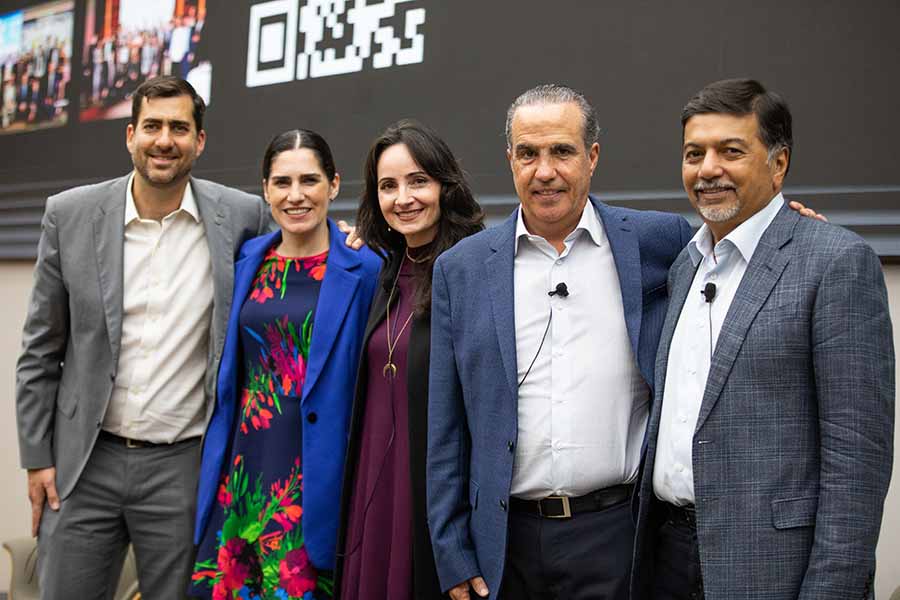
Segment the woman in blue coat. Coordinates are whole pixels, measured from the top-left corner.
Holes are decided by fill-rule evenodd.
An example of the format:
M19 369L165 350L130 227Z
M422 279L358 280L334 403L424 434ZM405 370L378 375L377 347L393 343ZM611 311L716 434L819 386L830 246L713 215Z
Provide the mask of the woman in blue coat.
M331 597L341 482L355 377L366 322L381 262L368 248L357 251L345 247L345 237L327 217L327 208L338 192L340 182L329 147L318 133L297 129L277 136L268 146L263 161L263 192L279 230L244 243L235 266L235 289L224 349L218 374L216 405L204 440L194 541L200 546L188 595L203 598L325 599Z

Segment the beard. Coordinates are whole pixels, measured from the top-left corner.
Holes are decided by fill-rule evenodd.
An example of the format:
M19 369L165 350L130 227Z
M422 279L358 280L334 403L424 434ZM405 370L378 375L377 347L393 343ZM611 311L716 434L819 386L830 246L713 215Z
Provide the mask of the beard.
M704 220L717 223L729 221L737 216L742 207L740 201L735 202L725 206L703 206L698 204L698 211Z

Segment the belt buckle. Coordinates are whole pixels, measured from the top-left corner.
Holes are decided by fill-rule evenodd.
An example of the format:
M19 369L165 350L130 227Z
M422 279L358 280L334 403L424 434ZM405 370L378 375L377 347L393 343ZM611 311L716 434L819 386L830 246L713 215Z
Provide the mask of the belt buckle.
M541 517L548 518L558 519L571 518L572 515L569 497L563 496L548 496L543 500L558 500L561 502L563 509L563 513L560 515L550 515L544 514L543 509L542 501L538 503L539 513Z
M130 438L125 438L125 442L126 448L135 449L142 448L143 446L141 442Z

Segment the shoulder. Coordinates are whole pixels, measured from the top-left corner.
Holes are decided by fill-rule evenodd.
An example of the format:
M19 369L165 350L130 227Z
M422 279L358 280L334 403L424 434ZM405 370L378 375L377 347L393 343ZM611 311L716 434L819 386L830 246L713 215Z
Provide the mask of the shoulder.
M226 202L233 206L250 208L251 209L258 209L263 200L259 196L207 180L191 177L191 183L194 193L198 194L204 197Z
M678 214L652 210L642 210L608 205L601 202L597 202L598 207L605 220L610 217L614 222L626 223L636 228L640 233L652 236L661 236L665 238L678 237L683 228L690 230L690 226L684 217Z
M110 195L121 191L121 198L124 205L125 199L125 189L129 175L96 183L71 188L50 196L47 200L46 206L47 210L52 210L59 213L64 213L70 210L75 210L79 212L84 212L85 207L92 207L107 201Z
M838 254L854 247L869 247L863 238L854 232L842 227L828 222L824 222L811 218L795 216L791 214L789 216L796 219L796 225L794 229L794 242L801 246L827 254Z
M266 250L275 243L276 238L280 237L280 231L274 231L247 240L242 244L239 251L238 261L246 257Z
M453 247L444 252L436 261L445 264L465 264L471 261L483 260L490 253L499 246L506 235L514 235L514 227L510 232L508 221L498 225L493 226L465 238L456 243Z

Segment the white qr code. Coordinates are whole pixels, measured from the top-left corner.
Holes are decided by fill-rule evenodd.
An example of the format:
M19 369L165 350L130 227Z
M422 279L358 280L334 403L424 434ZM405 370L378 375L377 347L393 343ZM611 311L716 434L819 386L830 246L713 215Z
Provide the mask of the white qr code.
M368 0L272 0L251 6L246 76L246 87L256 87L312 78L355 73L371 68L380 69L423 62L425 40L422 31L426 15L424 0L386 0L379 2Z

